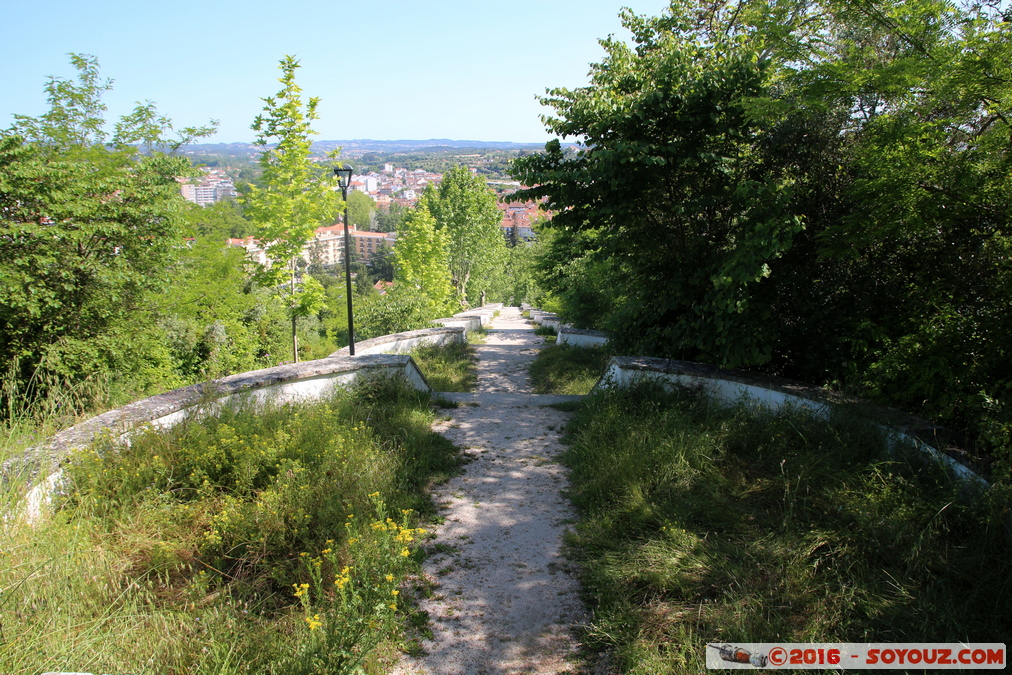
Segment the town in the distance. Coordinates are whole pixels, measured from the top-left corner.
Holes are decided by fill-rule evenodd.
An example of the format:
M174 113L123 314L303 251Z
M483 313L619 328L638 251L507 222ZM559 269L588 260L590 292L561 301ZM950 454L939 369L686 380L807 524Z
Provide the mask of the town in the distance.
M392 250L396 243L397 232L374 229L377 220L385 214L415 207L427 186L439 186L444 174L439 169L456 163L468 165L472 173L482 175L499 197L498 205L503 217L500 224L506 243L528 242L535 238L534 222L551 217L533 201L512 201L509 196L522 186L506 176L504 168L509 159L525 152L524 146L517 145L519 149L483 148L422 147L405 152L376 152L376 146L366 144L346 151L352 164L362 168L353 175L349 191L349 203L358 200L369 208L372 216L370 226L351 223L349 229L354 259L366 263L374 255ZM249 177L256 154L245 150L245 144L237 144L242 154L201 153L199 144L189 150L195 164L202 165L199 179L179 178L181 195L190 202L203 206L226 200L237 200L240 192L236 185ZM343 222L339 221L331 225L321 225L303 250L302 256L307 264L317 263L326 268L343 264L344 236ZM268 262L264 246L252 236L228 239L229 245L245 249L250 260L261 263ZM338 142L314 144L314 162L325 158L321 150Z

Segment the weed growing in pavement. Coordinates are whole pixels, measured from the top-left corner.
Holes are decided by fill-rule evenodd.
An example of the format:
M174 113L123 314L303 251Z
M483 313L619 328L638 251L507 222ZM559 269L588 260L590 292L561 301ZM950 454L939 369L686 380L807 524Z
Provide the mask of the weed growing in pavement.
M797 410L775 413L742 406L723 409L696 392L643 388L594 394L583 402L568 427L568 447L562 460L571 469L569 493L582 518L568 545L581 569L585 594L596 616L585 637L597 649L612 652L624 673L695 673L704 671L704 645L708 642L1002 642L1012 631L1012 565L1004 539L1009 494L996 491L973 497L915 451L890 455L879 431L861 420L841 418L820 422Z
M6 520L0 563L0 606L4 614L0 673L24 675L47 671L128 672L190 673L343 673L360 667L371 673L394 654L407 607L399 595L403 579L417 565L413 549L419 515L436 513L428 495L431 483L455 473L461 464L458 450L430 429L433 416L427 397L399 382L373 381L313 404L259 404L246 399L201 419L191 419L167 431L143 430L133 436L128 447L106 438L76 454L65 469L68 479L54 514L33 526Z

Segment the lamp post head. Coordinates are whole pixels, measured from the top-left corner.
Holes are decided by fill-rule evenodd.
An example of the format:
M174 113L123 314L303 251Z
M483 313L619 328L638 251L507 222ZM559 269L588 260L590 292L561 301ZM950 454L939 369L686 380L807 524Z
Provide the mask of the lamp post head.
M337 176L340 188L345 192L349 187L351 182L351 178L353 174L353 167L343 165L340 167L334 167L334 175Z

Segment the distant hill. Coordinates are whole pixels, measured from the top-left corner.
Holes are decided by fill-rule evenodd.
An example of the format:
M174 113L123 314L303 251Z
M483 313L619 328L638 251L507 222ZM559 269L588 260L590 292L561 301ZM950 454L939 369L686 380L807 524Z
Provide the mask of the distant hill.
M346 157L359 156L366 153L427 152L449 149L506 150L538 151L544 148L544 143L525 143L486 141L441 139L415 140L388 140L354 139L352 140L321 140L313 143L312 150L320 153L329 152L340 147ZM255 146L249 143L200 143L186 146L183 150L184 154L201 155L246 156L254 155L257 151Z
M354 139L352 140L326 141L314 142L313 149L324 148L330 150L341 147L345 153L385 152L428 151L447 148L459 149L533 150L540 150L544 148L544 143L524 143L466 140L437 139L421 140L392 140L388 141L367 139Z

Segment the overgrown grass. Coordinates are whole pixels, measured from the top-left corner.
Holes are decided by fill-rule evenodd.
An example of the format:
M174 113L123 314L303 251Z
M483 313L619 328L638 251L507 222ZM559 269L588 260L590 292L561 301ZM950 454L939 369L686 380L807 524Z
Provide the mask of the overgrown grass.
M540 351L529 368L535 393L542 394L586 395L605 372L610 355L605 349L575 346L566 344L547 345Z
M477 373L476 369L477 357L471 343L453 343L444 346L426 345L411 350L411 355L434 391L443 392L473 392L477 382Z
M76 455L66 469L69 482L54 514L35 526L5 519L0 568L0 608L3 616L0 672L12 675L56 671L153 674L318 673L382 672L397 650L399 629L411 607L405 577L416 569L412 543L424 534L416 526L420 516L434 511L427 493L430 483L456 471L460 461L455 447L429 429L433 418L426 396L394 383L373 381L319 403L292 405L241 403L200 420L187 421L167 432L147 430L134 436L128 448L106 439Z
M488 330L483 326L476 329L473 329L467 332L467 340L468 344L485 344L488 334Z
M585 595L595 614L586 639L595 649L611 651L625 673L703 673L706 642L1002 642L1012 633L1012 565L1004 539L1009 500L1007 491L973 496L916 453L891 456L877 430L853 418L816 422L802 412L769 413L742 408L723 409L688 391L669 394L649 387L594 395L578 410L568 429L570 445L563 460L571 469L571 495L582 521L568 543L582 570Z
M545 342L549 344L554 344L557 342L558 334L557 330L551 326L537 325L534 329L534 334L545 338Z

